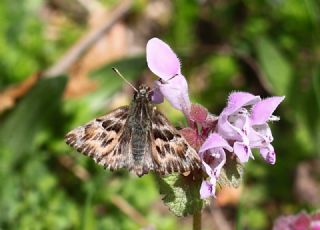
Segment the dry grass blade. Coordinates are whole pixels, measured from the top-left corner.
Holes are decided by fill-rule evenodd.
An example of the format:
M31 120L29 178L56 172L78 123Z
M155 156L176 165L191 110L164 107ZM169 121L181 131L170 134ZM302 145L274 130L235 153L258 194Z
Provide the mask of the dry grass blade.
M0 113L1 113L11 108L15 105L17 99L18 99L26 94L34 85L38 80L39 79L41 74L39 73L35 73L29 77L18 85L11 86L6 89L2 92L0 92Z
M75 163L73 159L71 157L67 156L60 156L58 159L60 164L71 171L74 175L82 181L86 181L90 179L91 175L90 174L86 169L79 165Z
M113 195L111 198L111 202L123 212L140 225L145 227L150 225L149 224L148 222L143 215L134 208L125 200L121 197L116 195Z

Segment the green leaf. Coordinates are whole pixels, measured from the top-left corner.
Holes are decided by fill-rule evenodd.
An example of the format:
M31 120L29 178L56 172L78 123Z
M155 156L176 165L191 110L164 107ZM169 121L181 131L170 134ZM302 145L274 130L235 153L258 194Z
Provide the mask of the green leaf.
M191 174L187 176L184 176L180 174L174 174L164 177L157 177L158 182L159 184L160 192L163 196L163 201L175 215L180 217L195 213L201 210L204 205L204 201L200 197L200 193L201 179L200 175L195 177L195 175Z
M59 114L61 98L66 82L66 77L55 77L57 78L45 79L41 79L25 96L16 106L13 110L8 113L3 119L0 125L0 144L2 144L16 153L24 151L25 152L29 151L34 146L35 138L44 127L48 125L54 128L58 128L59 122L57 115Z
M238 162L237 158L230 156L230 154L227 154L227 158L226 163L222 169L219 177L217 183L220 187L228 186L237 187L240 185L242 179L243 171L243 165Z
M83 209L82 224L81 222L82 229L96 229L96 225L95 220L93 208L92 204L93 188L89 188L91 189L88 189L87 194L84 210Z
M319 20L320 9L319 4L316 3L316 1L310 0L306 0L302 2L305 4L311 23L312 22L314 29L313 31L312 31L316 38L319 38L320 27L318 22Z
M292 69L287 61L280 51L271 41L266 38L261 38L257 44L257 51L260 64L261 64L262 70L266 78L261 80L267 83L267 87L274 93L278 95L286 95L289 88L290 80L292 76Z

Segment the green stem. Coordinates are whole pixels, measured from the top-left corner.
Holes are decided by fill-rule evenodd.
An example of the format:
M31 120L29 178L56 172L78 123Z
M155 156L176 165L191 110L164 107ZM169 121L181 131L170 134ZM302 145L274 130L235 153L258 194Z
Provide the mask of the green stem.
M201 230L201 211L194 213L193 216L193 230Z

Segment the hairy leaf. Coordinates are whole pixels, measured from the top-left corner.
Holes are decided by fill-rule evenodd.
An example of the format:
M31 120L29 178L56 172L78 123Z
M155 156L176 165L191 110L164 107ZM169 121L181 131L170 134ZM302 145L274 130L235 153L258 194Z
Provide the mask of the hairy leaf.
M194 174L187 175L189 176L184 176L180 174L173 174L162 178L158 177L157 178L159 184L160 192L163 196L163 200L166 206L168 206L170 210L177 216L185 216L200 211L204 205L204 201L200 197L200 192L201 178L195 178ZM199 177L198 175L195 177Z

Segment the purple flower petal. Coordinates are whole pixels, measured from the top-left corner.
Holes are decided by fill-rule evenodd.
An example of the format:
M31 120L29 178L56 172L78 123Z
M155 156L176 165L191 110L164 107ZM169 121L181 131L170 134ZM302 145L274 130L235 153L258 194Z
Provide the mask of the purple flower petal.
M199 153L200 157L202 161L203 169L207 174L210 178L210 182L209 184L213 186L211 193L207 196L214 196L215 194L215 189L216 181L220 174L222 168L225 164L226 160L226 154L224 150L224 148L231 152L232 148L222 137L215 133L214 133L209 136L201 147ZM206 187L202 187L203 191ZM205 192L201 192L202 194Z
M276 156L273 146L269 144L267 147L264 147L260 148L260 153L261 155L267 163L271 164L275 164L276 160Z
M148 41L147 46L147 60L148 66L152 72L162 79L161 81L157 81L156 84L159 90L162 94L170 103L174 107L179 110L180 110L188 116L190 112L191 108L191 104L188 93L188 85L186 80L181 73L180 64L179 60L176 55L169 46L158 38L153 38ZM158 97L153 99L157 102Z
M252 107L252 111L250 119L251 119L251 124L254 125L266 123L269 119L275 110L278 106L284 99L286 97L282 96L284 97L271 97L263 100L257 103Z
M311 216L303 211L295 215L283 216L278 217L273 227L273 230L320 230L320 221L313 218L313 214ZM319 213L315 214L319 216Z
M173 107L181 111L187 115L190 113L191 108L191 104L188 93L188 87L187 82L184 76L180 74L178 75L177 75L165 82L156 81L155 83L163 95L170 103Z
M224 150L222 149L224 148L218 148L214 149L211 149L208 151L200 153L200 156L202 160L202 163L204 170L210 178L214 178L213 177L217 179L219 177L221 170L224 165L226 161L226 155Z
M152 99L151 99L154 104L159 104L163 102L164 101L164 97L159 88L158 87L154 87L153 90Z
M235 142L233 147L235 155L238 157L240 162L243 163L248 162L250 156L252 156L251 149L250 150L249 146L242 142Z
M319 220L317 221L312 221L310 225L310 230L320 230L320 221Z
M250 148L258 148L265 147L270 144L273 140L273 138L271 130L268 124L264 124L260 125L255 125L250 128L248 134Z
M249 93L241 92L233 92L235 93L231 93L228 98L228 102L227 107L222 112L228 115L232 114L238 111L241 107L254 104L260 101L262 99L258 96L255 96Z
M293 225L292 225L294 230L305 230L309 229L311 221L309 216L305 213L303 212L301 213L297 215L296 214L297 219L295 221Z
M213 149L209 150L210 155L214 158L213 162L212 160L210 166L213 170L213 174L210 178L215 177L217 180L220 175L221 170L224 165L225 165L226 161L226 156L225 151L221 148L217 148L219 149Z
M247 135L250 128L249 113L247 109L241 106L247 105L254 102L260 100L260 98L247 93L243 93L239 92L240 93L234 93L230 95L229 100L228 106L223 111L220 115L218 121L218 133L224 138L228 140L234 141L238 141L242 142Z
M236 120L245 120L241 122L243 125L247 123L246 122L247 118L244 116L238 116L236 115L231 117L223 113L221 114L220 115L218 121L218 133L224 138L228 140L237 140L239 141L243 140L244 133L240 130L244 128L240 126L240 122ZM230 118L233 118L231 119L233 123L232 125L230 122Z
M205 199L211 196L215 196L215 184L213 184L209 182L204 180L201 185L200 191L200 195L201 199Z
M216 133L212 133L205 141L201 147L199 151L200 152L204 152L210 149L217 148L224 148L228 150L230 152L233 150L231 146L230 146L226 140Z
M147 59L147 63L149 68L153 73L159 77L164 80L167 80L176 75L181 73L179 59L169 46L158 38L153 38L148 41L146 48Z
M202 165L204 170L210 178L211 177L215 174L214 173L213 169L208 163L207 164L203 158L207 158L208 157L203 155L205 154L200 154L200 156L202 159Z
M273 227L273 230L319 230L320 224L320 222L313 222L312 216L311 216L303 211L295 215L281 216L277 218Z

